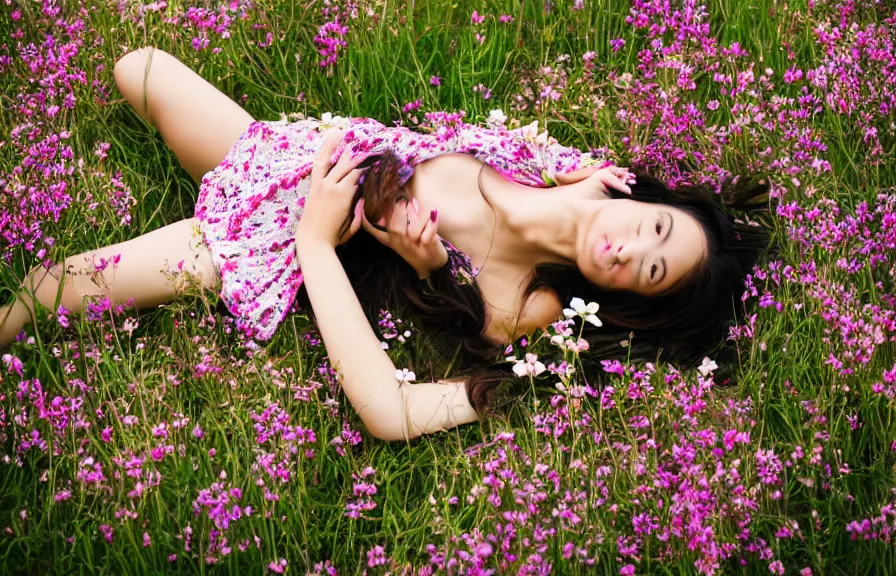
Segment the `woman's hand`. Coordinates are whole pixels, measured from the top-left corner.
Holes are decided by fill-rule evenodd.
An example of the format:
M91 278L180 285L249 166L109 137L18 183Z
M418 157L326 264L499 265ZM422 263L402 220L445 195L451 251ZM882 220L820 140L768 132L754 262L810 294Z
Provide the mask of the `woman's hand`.
M344 150L334 166L331 161L332 156L344 135L344 131L327 131L311 172L310 192L305 200L304 210L296 228L298 246L323 243L331 248L344 243L360 229L363 212L363 199L357 203L349 230L340 236L339 232L351 209L351 204L360 178L367 168L356 168L366 157L352 158L350 153Z
M609 166L605 168L598 168L596 164L573 172L556 174L554 178L558 185L565 185L580 184L583 188L588 187L598 190L604 194L608 194L608 187L630 194L631 190L628 184L635 184L635 177L627 169L615 166Z
M387 226L387 218L383 217L377 223L381 228L385 227L386 231L376 228L362 213L362 226L376 239L393 250L414 268L419 278L426 278L434 271L447 264L448 256L446 249L437 233L438 223L438 212L434 210L424 217L420 215L417 200L412 200L410 204L406 202L397 203L393 206Z

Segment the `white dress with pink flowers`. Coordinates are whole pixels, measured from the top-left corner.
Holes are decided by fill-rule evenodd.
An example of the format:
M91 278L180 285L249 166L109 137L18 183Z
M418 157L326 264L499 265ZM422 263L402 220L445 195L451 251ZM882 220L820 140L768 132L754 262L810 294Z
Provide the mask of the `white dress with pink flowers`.
M594 161L590 154L558 144L544 134L534 135L533 125L512 130L501 127L488 128L467 124L456 114L440 114L433 117L423 133L403 127L388 127L373 119L361 118L338 119L335 123L308 118L253 122L234 144L221 163L202 177L195 213L200 223L200 229L221 277L221 297L228 309L237 319L237 326L250 336L262 340L270 339L292 306L303 279L293 242L295 225L301 216L309 187L312 164L323 140L322 133L333 124L345 130L345 137L333 156L337 159L347 145L353 156L391 149L405 164L400 174L402 185L412 176L414 165L445 153L468 153L489 164L508 179L534 187L552 186L554 174L576 170Z

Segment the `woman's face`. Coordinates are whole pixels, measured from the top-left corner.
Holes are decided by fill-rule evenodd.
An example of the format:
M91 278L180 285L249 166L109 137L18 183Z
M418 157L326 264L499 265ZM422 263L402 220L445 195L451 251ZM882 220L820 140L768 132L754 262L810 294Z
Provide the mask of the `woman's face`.
M707 239L699 222L683 210L664 204L655 204L625 199L605 201L592 218L584 237L584 245L578 250L577 265L584 276L592 283L604 289L629 291L645 295L656 295L673 286L704 260L708 252Z

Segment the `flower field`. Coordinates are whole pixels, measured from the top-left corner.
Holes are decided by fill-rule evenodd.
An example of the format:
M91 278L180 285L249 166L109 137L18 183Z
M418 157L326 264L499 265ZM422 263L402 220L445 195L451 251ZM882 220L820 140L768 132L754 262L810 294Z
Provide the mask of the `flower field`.
M536 121L560 142L622 165L646 167L671 182L719 185L729 175L756 174L770 183L769 214L750 217L773 229L773 248L748 277L741 300L747 321L731 328L729 351L688 372L668 365L602 361L586 371L577 333L598 311L581 301L542 334L508 348L516 401L499 417L404 443L381 442L369 436L344 396L307 310L297 306L270 343L260 346L242 336L213 293L193 287L172 303L141 312L96 298L83 315L45 308L0 361L0 574L622 574L896 574L896 7L888 0L429 0L199 1L4 0L0 5L0 282L6 299L32 267L101 246L120 242L191 216L198 189L154 128L141 119L117 90L111 70L120 56L148 44L172 53L260 120L286 115L364 116L429 131L450 118L518 127ZM450 372L451 359L433 356L428 338L402 310L383 310L376 327L404 380L429 381Z

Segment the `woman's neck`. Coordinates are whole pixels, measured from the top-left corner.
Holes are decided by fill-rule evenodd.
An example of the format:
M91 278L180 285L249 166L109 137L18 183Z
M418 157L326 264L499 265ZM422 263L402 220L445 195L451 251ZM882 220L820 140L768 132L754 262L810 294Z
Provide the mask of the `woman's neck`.
M501 243L514 248L513 254L532 266L548 263L575 264L578 253L584 248L585 236L591 222L605 202L599 199L583 197L573 189L575 185L559 186L552 189L534 188L511 182L507 183L515 189L502 188L507 192L498 197L493 193L486 198L498 214L498 236L504 236ZM495 191L496 187L493 180L492 186L486 181L483 186L484 192Z

